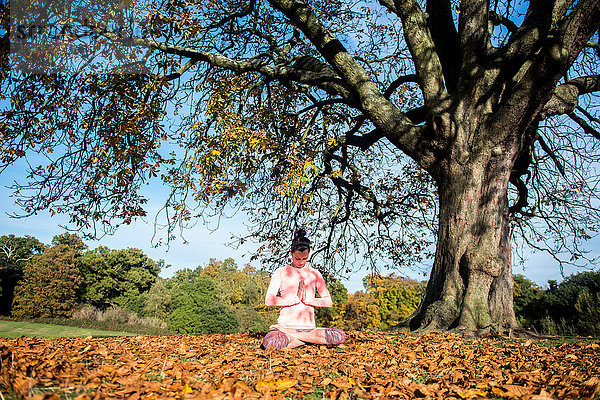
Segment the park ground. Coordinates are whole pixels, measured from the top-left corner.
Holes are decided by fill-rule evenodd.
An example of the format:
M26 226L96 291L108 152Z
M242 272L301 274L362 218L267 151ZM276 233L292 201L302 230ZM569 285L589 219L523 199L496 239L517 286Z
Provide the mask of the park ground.
M467 338L447 333L409 334L405 333L349 332L347 341L339 347L309 346L296 349L260 350L260 338L244 334L222 334L195 336L145 336L46 338L29 337L0 338L1 371L0 390L4 399L270 399L446 398L467 399L481 398L507 399L600 399L600 346L595 340L517 340L495 337Z

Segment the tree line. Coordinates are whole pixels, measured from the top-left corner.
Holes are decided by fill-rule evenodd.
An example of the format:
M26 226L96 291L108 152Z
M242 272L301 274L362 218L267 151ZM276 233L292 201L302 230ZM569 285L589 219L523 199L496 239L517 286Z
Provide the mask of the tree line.
M271 273L246 265L241 268L230 258L223 261L212 259L205 265L177 271L171 278L163 278L158 275L165 266L163 261L154 261L138 249L113 250L103 246L90 250L79 236L66 233L54 237L48 246L31 236L19 237L9 235L0 237L0 314L19 319L59 319L63 321L95 321L103 327L126 324L163 329L142 331L146 333L165 333L198 334L233 332L264 333L276 321L278 309L264 306L264 299ZM551 280L546 291L521 275L514 276L514 298L515 310L521 325L541 332L569 335L600 335L600 272L584 272L567 278L561 284ZM391 274L387 276L372 273L363 279L364 290L349 294L345 286L333 276L322 271L333 299L333 308L317 308L316 315L318 325L334 326L349 330L382 329L392 327L411 315L417 308L425 291L427 282L421 282Z

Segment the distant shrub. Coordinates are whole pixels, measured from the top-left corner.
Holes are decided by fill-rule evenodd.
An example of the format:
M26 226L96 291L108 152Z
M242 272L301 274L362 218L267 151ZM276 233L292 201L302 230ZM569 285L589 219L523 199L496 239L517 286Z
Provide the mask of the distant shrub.
M514 309L518 323L525 328L529 328L533 326L540 317L544 315L544 312L542 300L544 294L544 290L533 282L522 275L518 274L513 277L514 281L513 291Z
M203 307L198 310L198 315L201 322L201 328L199 333L232 333L237 332L238 322L235 311L225 306L225 305L216 303Z
M541 333L568 336L600 336L600 272L592 272L588 271L575 274L568 277L560 284L555 281L549 281L549 288L545 290L541 289L524 277L519 275L515 275L514 298L515 313L520 324L527 328L532 328Z
M99 310L93 306L85 304L75 308L72 315L72 319L79 320L83 320L98 321L98 316Z
M559 284L550 280L550 287L543 295L543 304L547 317L554 321L554 326L546 325L556 330L555 334L568 335L592 335L596 336L600 334L600 272L586 271L569 276Z
M235 310L239 323L238 330L241 334L247 332L253 334L267 333L271 325L275 324L278 316L278 310L270 310L259 312L251 307L243 307Z
M575 305L575 310L577 311L578 321L578 326L581 333L585 335L600 336L600 292L592 293L589 291L582 291L578 296Z
M426 286L425 282L420 282L404 277L397 276L393 273L387 276L376 274L369 275L363 279L363 283L366 289L366 294L372 297L376 302L376 306L380 315L380 319L378 328L385 328L396 325L403 320L411 315L417 308L425 291Z
M122 331L144 334L158 334L162 335L176 333L167 329L167 323L157 318L141 318L132 311L116 308L101 310L89 305L80 305L73 312L72 320L79 326L93 327L98 329Z
M270 326L274 324L276 321L277 314L261 314L255 313L255 317L252 323L244 332L247 332L251 334L265 334L270 331Z
M237 332L238 326L238 320L235 311L221 304L213 303L205 306L197 307L181 307L176 309L169 315L168 324L169 329L182 334L201 334L224 333L232 333Z

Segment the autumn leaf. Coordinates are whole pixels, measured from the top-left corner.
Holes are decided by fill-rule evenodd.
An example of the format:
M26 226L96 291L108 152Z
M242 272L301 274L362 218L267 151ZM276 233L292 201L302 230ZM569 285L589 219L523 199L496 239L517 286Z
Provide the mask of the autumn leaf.
M330 382L336 387L342 389L349 389L353 387L356 383L355 382L352 378L346 377L339 377Z
M186 383L183 390L183 394L188 394L193 393L193 391L191 387L187 384Z
M259 392L274 391L278 391L288 389L294 386L298 383L296 380L284 379L264 379L266 380L261 380L256 384L256 388Z
M96 337L45 339L26 337L0 340L0 390L13 397L38 399L69 398L88 400L99 398L205 398L275 399L312 397L317 398L445 398L466 399L489 398L543 400L552 398L595 399L600 392L600 365L597 360L598 343L520 341L497 338L476 339L441 333L422 334L418 335L349 331L343 347L310 346L282 351L260 350L261 338L243 334L222 334L191 336L148 336L101 338Z

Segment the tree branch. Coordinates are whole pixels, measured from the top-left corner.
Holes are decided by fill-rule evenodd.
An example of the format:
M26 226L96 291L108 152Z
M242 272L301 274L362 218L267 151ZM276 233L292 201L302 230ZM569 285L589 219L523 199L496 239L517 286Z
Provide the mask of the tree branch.
M595 51L599 58L600 58L600 44L591 41L588 41L585 47L593 48L591 49L595 50Z
M555 0L554 8L552 18L552 22L553 24L557 24L559 20L563 18L563 17L571 6L572 6L575 1L576 0Z
M442 112L448 97L444 84L442 66L433 40L427 25L424 14L415 0L395 0L395 7L402 21L404 36L410 52L412 56L423 95L426 108L430 114L436 114Z
M189 59L187 63L178 70L175 72L168 75L161 79L161 80L166 81L170 81L176 79L180 77L188 70L197 63L197 61L192 59Z
M508 46L504 55L505 62L509 62L514 64L516 68L515 72L520 68L522 63L531 58L534 53L539 50L540 45L539 42L540 37L544 36L550 28L553 11L549 0L546 4L545 0L530 1L528 10L523 22L517 30L512 32Z
M389 137L393 136L394 144L413 157L424 148L420 135L420 130L415 128L411 120L404 115L396 106L383 96L359 62L351 56L344 46L323 24L307 4L299 0L269 0L273 7L279 10L299 29L303 32L324 58L333 68L348 88L352 90L358 100L358 107L372 121L374 125Z
M591 121L600 124L600 119L597 118L592 115L585 109L580 106L577 106L577 110L586 116L587 119Z
M375 217L380 221L384 219L391 212L383 212L381 203L378 200L372 190L368 187L361 184L358 179L360 173L357 168L338 155L328 152L327 151L325 162L325 173L330 176L331 181L338 187L344 187L349 193L353 192L357 194L369 203L373 205ZM349 168L352 173L352 181L349 181L340 177L331 176L332 172L331 163L332 159L338 162L345 168Z
M256 0L250 0L248 5L242 8L241 10L228 15L218 21L214 22L205 28L205 30L221 27L227 23L235 19L242 18L248 15L255 10Z
M541 147L547 155L551 158L560 174L564 177L565 175L565 171L563 166L558 157L547 144L542 136L538 134L537 140Z
M468 73L480 63L482 58L487 52L488 47L490 46L489 39L488 20L489 16L488 1L474 0L462 0L460 3L460 10L458 28L458 32L463 58L463 71Z
M6 257L7 261L17 263L23 261L27 261L34 257L34 255L33 254L26 258L19 258L13 259L13 255L14 257L18 248L11 246L7 244L4 245L0 247L0 251L2 251Z
M405 83L412 82L417 82L417 76L413 74L402 76L390 84L390 86L385 90L384 95L385 99L389 99L395 90L403 84Z
M395 4L393 0L378 0L378 1L381 5L385 7L391 12L394 14L399 16L399 14Z
M428 25L442 66L446 87L449 92L453 92L456 88L458 81L462 60L462 52L457 31L454 24L451 7L451 2L448 0L427 0L426 11L429 16L428 21Z
M578 105L578 99L581 95L600 91L600 75L592 75L575 78L567 82L556 87L551 97L541 110L540 115L542 120L554 115L565 114L573 111Z
M352 134L346 135L345 140L345 144L361 148L363 150L367 149L379 140L384 137L384 133L377 129L375 129L370 132L366 134L361 136L357 136Z
M257 72L269 79L283 81L292 81L317 87L333 95L338 95L348 98L352 97L349 90L344 86L342 80L329 68L316 71L302 68L302 65L297 66L284 63L273 65L267 63L258 58L253 58L245 60L235 60L220 54L169 44L152 39L136 37L130 38L120 38L117 34L104 30L99 32L108 39L125 45L145 47L154 50L158 50L166 54L177 55L191 60L178 71L161 79L168 80L176 79L193 65L199 62L204 62L214 67L218 67L238 73L251 72Z
M586 134L590 134L591 135L597 139L600 140L600 132L599 132L589 125L585 120L577 115L573 112L568 112L567 115L583 129Z
M513 205L509 207L509 214L512 215L518 213L531 218L533 214L522 210L528 206L528 189L526 185L519 176L511 175L510 179L510 183L514 185L517 190L517 201Z
M578 56L581 50L588 42L591 37L598 29L598 22L600 19L600 0L582 0L577 2L573 10L563 19L559 23L559 30L558 35L560 47L555 51L560 58L559 61L563 62L567 65L571 65Z
M490 19L493 24L497 26L502 25L507 28L508 31L512 34L514 34L519 28L513 21L503 16L498 14L494 11L490 11Z

